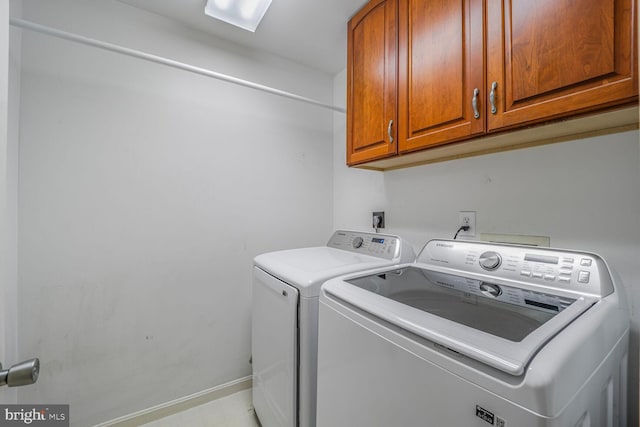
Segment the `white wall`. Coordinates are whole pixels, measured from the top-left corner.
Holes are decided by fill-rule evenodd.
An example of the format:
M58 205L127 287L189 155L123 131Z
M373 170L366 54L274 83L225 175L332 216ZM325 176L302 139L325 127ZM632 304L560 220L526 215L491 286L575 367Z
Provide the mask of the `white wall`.
M1 244L0 267L0 360L6 368L17 362L17 222L17 207L18 177L17 173L18 145L18 129L20 70L20 37L9 36L9 16L10 10L8 2L2 2L0 9L0 71L0 101L2 105L0 112L0 203L0 238ZM16 390L3 387L0 391L0 403L16 403ZM16 8L16 14L20 15L20 8Z
M6 296L9 286L6 262L7 255L10 250L8 246L7 192L8 182L7 166L8 160L8 132L7 128L8 106L9 34L9 4L3 1L0 5L0 362L6 364L6 353L7 311L8 305ZM7 396L0 390L0 402L6 402Z
M332 113L286 99L37 34L24 32L19 178L19 343L21 356L40 356L43 370L37 384L19 390L19 402L71 404L72 425L91 425L250 375L251 260L256 254L277 249L324 244L332 229ZM24 19L149 52L331 102L333 77L264 54L248 51L182 27L173 22L114 1L31 0L23 4Z
M629 295L629 304L633 313L630 356L631 360L630 381L631 426L638 423L638 345L640 329L640 195L639 135L637 131L471 158L438 163L382 173L346 168L344 160L345 142L344 122L335 124L334 145L334 188L338 189L334 204L334 227L369 228L372 210L385 209L388 232L396 233L410 240L418 251L431 237L451 238L457 229L458 210L477 211L477 230L484 232L550 236L552 246L585 250L601 254L620 275ZM335 78L336 103L344 103L345 72Z

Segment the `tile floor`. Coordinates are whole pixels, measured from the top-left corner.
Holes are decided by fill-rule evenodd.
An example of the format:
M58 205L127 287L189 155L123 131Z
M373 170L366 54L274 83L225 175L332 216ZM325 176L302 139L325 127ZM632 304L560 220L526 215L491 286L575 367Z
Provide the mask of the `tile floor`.
M251 394L251 389L247 389L173 415L145 424L144 427L175 427L179 426L200 427L261 427L257 419L252 405Z

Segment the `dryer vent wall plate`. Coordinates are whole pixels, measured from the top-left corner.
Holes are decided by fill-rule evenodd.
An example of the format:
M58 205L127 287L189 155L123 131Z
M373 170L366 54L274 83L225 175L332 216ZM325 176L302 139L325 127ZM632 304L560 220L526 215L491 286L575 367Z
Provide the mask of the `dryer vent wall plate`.
M517 235L511 234L487 233L480 233L480 240L488 242L499 243L517 244L522 245L545 247L550 247L550 237L548 236Z

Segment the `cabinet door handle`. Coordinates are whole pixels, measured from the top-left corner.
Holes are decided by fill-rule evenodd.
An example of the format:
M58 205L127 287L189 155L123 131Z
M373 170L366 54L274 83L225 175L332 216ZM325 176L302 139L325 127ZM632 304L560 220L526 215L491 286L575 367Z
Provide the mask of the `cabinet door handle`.
M475 87L473 94L472 103L472 107L474 112L474 116L475 120L480 118L480 114L478 108L478 101L479 89Z
M493 81L491 88L490 97L489 95L491 106L491 113L496 115L497 111L495 99L495 92L497 88L497 82Z
M389 142L392 143L394 142L394 139L392 135L393 120L390 120L388 126L388 130Z

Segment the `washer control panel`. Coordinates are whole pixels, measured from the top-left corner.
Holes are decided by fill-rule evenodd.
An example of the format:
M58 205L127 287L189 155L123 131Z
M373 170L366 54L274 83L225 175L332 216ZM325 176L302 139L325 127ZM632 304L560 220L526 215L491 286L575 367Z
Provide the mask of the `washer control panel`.
M549 292L542 292L520 288L515 286L497 284L446 273L435 272L424 269L422 273L426 278L432 282L450 289L455 289L465 294L464 298L473 304L475 300L472 296L483 296L503 302L553 314L557 314L571 305L575 300L574 298L559 296Z
M401 252L400 238L396 236L381 234L339 230L335 232L327 244L327 246L366 255L392 260L395 258L400 258Z
M505 245L482 242L439 240L431 240L424 248L418 257L417 262L440 266L475 273L536 285L548 288L555 288L603 297L613 292L613 286L606 264L602 258L592 253L513 245Z

